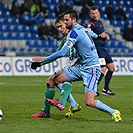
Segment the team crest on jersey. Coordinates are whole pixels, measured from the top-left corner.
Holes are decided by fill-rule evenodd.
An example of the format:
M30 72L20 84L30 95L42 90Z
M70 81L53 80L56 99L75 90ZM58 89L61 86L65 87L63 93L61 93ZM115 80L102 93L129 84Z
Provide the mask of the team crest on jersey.
M73 45L74 44L70 41L67 41L66 44L70 49Z

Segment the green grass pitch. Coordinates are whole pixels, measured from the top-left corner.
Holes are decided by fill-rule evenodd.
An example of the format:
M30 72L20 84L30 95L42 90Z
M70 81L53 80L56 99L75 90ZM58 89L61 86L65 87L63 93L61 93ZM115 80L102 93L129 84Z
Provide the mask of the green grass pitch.
M133 92L133 82L132 84L133 78L130 76L113 76L110 86L111 90L112 90L117 94L114 96L105 96L101 95L95 98L100 100L108 105L121 111L123 121L119 123L115 123L111 118L111 116L107 113L102 112L92 108L88 107L84 104L84 89L81 82L77 82L73 83L73 88L72 93L77 102L82 106L82 110L74 114L74 116L70 118L65 118L64 115L68 110L69 106L68 102L66 105L66 109L61 112L56 108L52 106L51 109L51 118L47 118L33 119L31 115L40 111L43 107L43 101L45 86L45 80L48 78L44 76L28 76L30 77L22 76L4 76L0 78L0 107L4 113L3 118L0 122L0 133L133 133L133 117L132 113L133 109L133 98L132 100ZM103 80L99 87L99 92L101 92L104 82ZM59 92L56 88L56 94L55 98L59 98Z

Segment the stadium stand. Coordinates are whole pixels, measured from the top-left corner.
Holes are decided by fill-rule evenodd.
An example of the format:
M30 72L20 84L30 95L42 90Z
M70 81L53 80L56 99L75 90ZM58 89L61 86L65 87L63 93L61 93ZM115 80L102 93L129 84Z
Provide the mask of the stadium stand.
M44 40L40 40L39 35L38 37L37 30L39 25L35 25L29 26L22 24L19 20L19 18L15 18L10 15L11 5L11 1L6 0L6 1L2 2L6 4L0 4L0 55L4 56L6 51L7 52L15 52L17 56L18 55L23 55L21 56L28 55L48 55L56 51L59 44L60 40L53 39L53 41L45 42ZM100 7L101 14L101 18L105 26L105 30L109 33L110 39L111 40L106 42L106 47L109 53L113 56L131 56L133 55L132 42L130 41L126 41L122 36L123 29L126 24L130 22L133 25L131 12L133 11L133 1L129 0L92 0L93 4ZM120 6L120 3L123 7L124 12L125 11L127 16L127 20L110 20L108 19L106 14L105 13L105 9L111 1L116 10L119 4ZM49 15L47 16L49 17L44 20L49 27L51 20L53 23L56 17L54 10L54 7L59 5L59 0L44 0L44 1L47 6L49 10ZM82 5L78 5L74 4L73 0L69 0L73 9L75 9L79 14L81 10L82 9ZM19 4L23 4L23 0L18 0ZM81 18L80 20L79 18L79 22L82 22ZM86 24L89 20L85 20ZM63 0L64 3L66 3L66 0Z

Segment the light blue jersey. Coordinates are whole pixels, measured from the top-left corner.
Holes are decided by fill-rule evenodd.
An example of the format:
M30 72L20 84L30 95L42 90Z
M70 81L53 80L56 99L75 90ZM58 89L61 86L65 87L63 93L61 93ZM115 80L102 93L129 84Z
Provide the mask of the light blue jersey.
M89 31L82 26L78 24L76 24L72 29L68 35L67 38L67 40L65 45L67 45L70 49L73 45L74 46L77 52L80 59L80 63L83 68L85 69L89 67L98 66L100 66L97 53L94 42L93 41L89 34Z
M92 39L89 34L89 31L82 26L77 23L72 29L68 35L67 38L66 42L62 48L62 49L49 56L45 58L45 62L49 62L59 58L65 56L71 47L74 46L78 54L80 62L80 67L84 68L85 69L95 66L100 66L97 53L94 43Z

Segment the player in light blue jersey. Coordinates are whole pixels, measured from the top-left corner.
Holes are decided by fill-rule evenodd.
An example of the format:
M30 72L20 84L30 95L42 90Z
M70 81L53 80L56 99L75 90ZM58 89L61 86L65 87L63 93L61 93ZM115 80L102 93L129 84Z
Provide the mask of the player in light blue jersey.
M104 104L99 100L95 100L95 95L96 97L98 79L99 79L101 72L98 56L96 50L95 45L90 36L87 29L77 23L77 21L78 17L76 12L72 10L73 11L67 11L64 15L64 17L67 28L71 30L68 35L67 38L66 42L62 49L49 56L45 58L39 57L33 57L32 60L39 60L43 62L49 62L57 59L66 55L66 54L73 45L77 52L79 57L80 63L79 65L68 68L65 68L62 72L63 78L59 79L57 78L54 80L55 84L63 83L60 100L58 100L46 99L48 103L55 106L60 110L64 110L66 101L71 91L72 87L70 84L66 84L66 81L68 81L83 80L83 84L85 87L85 104L90 107L95 108L102 111L107 112L110 114L115 121L116 122L122 121L122 119L118 110L113 109L108 106Z

